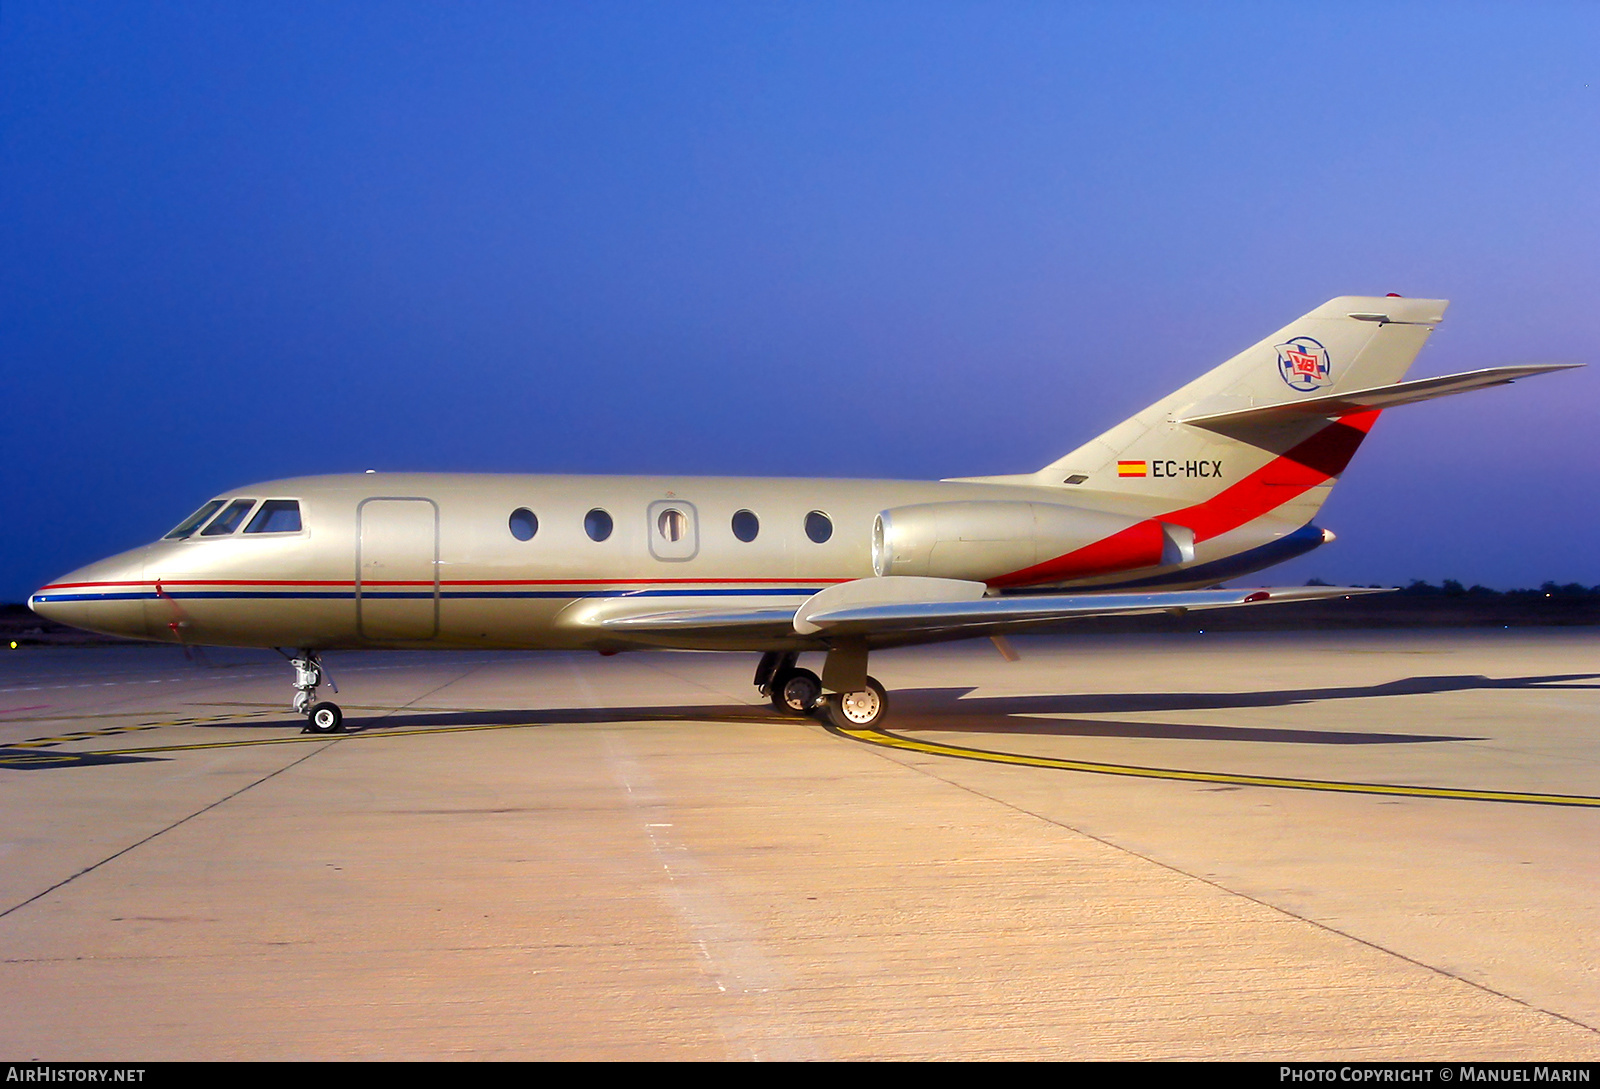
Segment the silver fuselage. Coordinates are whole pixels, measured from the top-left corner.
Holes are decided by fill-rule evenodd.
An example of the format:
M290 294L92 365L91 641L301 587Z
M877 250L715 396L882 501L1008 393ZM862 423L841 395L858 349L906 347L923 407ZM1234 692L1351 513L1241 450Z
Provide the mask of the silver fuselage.
M618 611L706 606L793 608L826 586L874 575L873 526L880 511L915 504L984 501L1082 504L1085 512L1140 518L1158 513L1163 501L1137 495L982 483L817 479L421 474L382 473L285 479L232 490L224 496L299 501L303 527L296 532L162 540L85 567L38 591L31 604L44 615L90 630L187 644L244 646L623 649L634 644L716 649L801 649L821 642L710 632L620 635L599 623ZM1185 569L1258 547L1295 529L1290 522L1261 522L1204 544L1191 562L1155 570L1167 588L1210 584L1214 575L1185 579ZM535 514L539 528L527 541L514 536L507 519L520 508ZM585 532L586 514L595 508L609 513L614 529L600 542ZM760 529L750 542L736 537L731 520L740 510L755 514ZM663 538L659 514L669 508L683 513L676 541ZM807 516L825 514L832 533L820 544L807 535ZM1117 581L1102 576L1056 584L1092 588Z

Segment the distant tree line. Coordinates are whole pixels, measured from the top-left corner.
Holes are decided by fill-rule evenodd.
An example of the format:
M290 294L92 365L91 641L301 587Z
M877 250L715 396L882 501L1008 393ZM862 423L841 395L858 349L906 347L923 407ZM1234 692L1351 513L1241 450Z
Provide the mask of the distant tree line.
M1401 595L1420 597L1433 597L1530 600L1539 599L1586 600L1600 598L1600 585L1588 587L1578 583L1558 584L1553 581L1546 581L1537 589L1515 589L1501 591L1480 585L1465 587L1457 580L1447 579L1437 586L1423 580L1413 580L1406 586L1396 590ZM1312 578L1305 584L1309 586L1326 586L1333 585L1319 578ZM1371 588L1390 588L1373 583Z

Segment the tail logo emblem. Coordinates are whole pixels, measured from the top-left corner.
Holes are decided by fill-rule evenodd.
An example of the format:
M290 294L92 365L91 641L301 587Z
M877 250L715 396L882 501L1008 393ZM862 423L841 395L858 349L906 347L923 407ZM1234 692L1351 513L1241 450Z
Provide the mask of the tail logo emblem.
M1308 392L1327 387L1332 383L1330 362L1327 350L1318 342L1308 337L1296 337L1287 342L1276 346L1280 373L1286 384L1297 391Z

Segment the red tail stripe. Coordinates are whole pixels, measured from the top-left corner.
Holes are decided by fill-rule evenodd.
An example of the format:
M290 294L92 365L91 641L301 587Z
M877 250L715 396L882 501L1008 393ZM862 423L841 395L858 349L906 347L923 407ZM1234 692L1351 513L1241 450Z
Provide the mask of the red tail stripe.
M1309 490L1342 473L1380 414L1380 410L1370 410L1343 417L1205 502L1164 514L1160 520L1192 528L1197 542L1219 536L1266 514Z
M1342 473L1379 416L1381 410L1368 410L1344 416L1204 502L1144 521L1083 548L989 581L992 587L1015 587L1061 581L1159 565L1164 543L1160 522L1184 526L1193 531L1197 542L1217 537L1266 514L1309 490Z

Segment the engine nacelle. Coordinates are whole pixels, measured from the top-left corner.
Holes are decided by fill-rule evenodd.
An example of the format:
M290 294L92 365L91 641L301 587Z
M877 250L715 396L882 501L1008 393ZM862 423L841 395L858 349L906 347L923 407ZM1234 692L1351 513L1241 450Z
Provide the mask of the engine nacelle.
M1185 529L1150 520L1048 503L979 500L905 506L882 511L874 522L873 561L876 575L906 575L988 582L992 585L1028 585L1090 577L1111 572L1180 563L1193 560L1193 534Z

